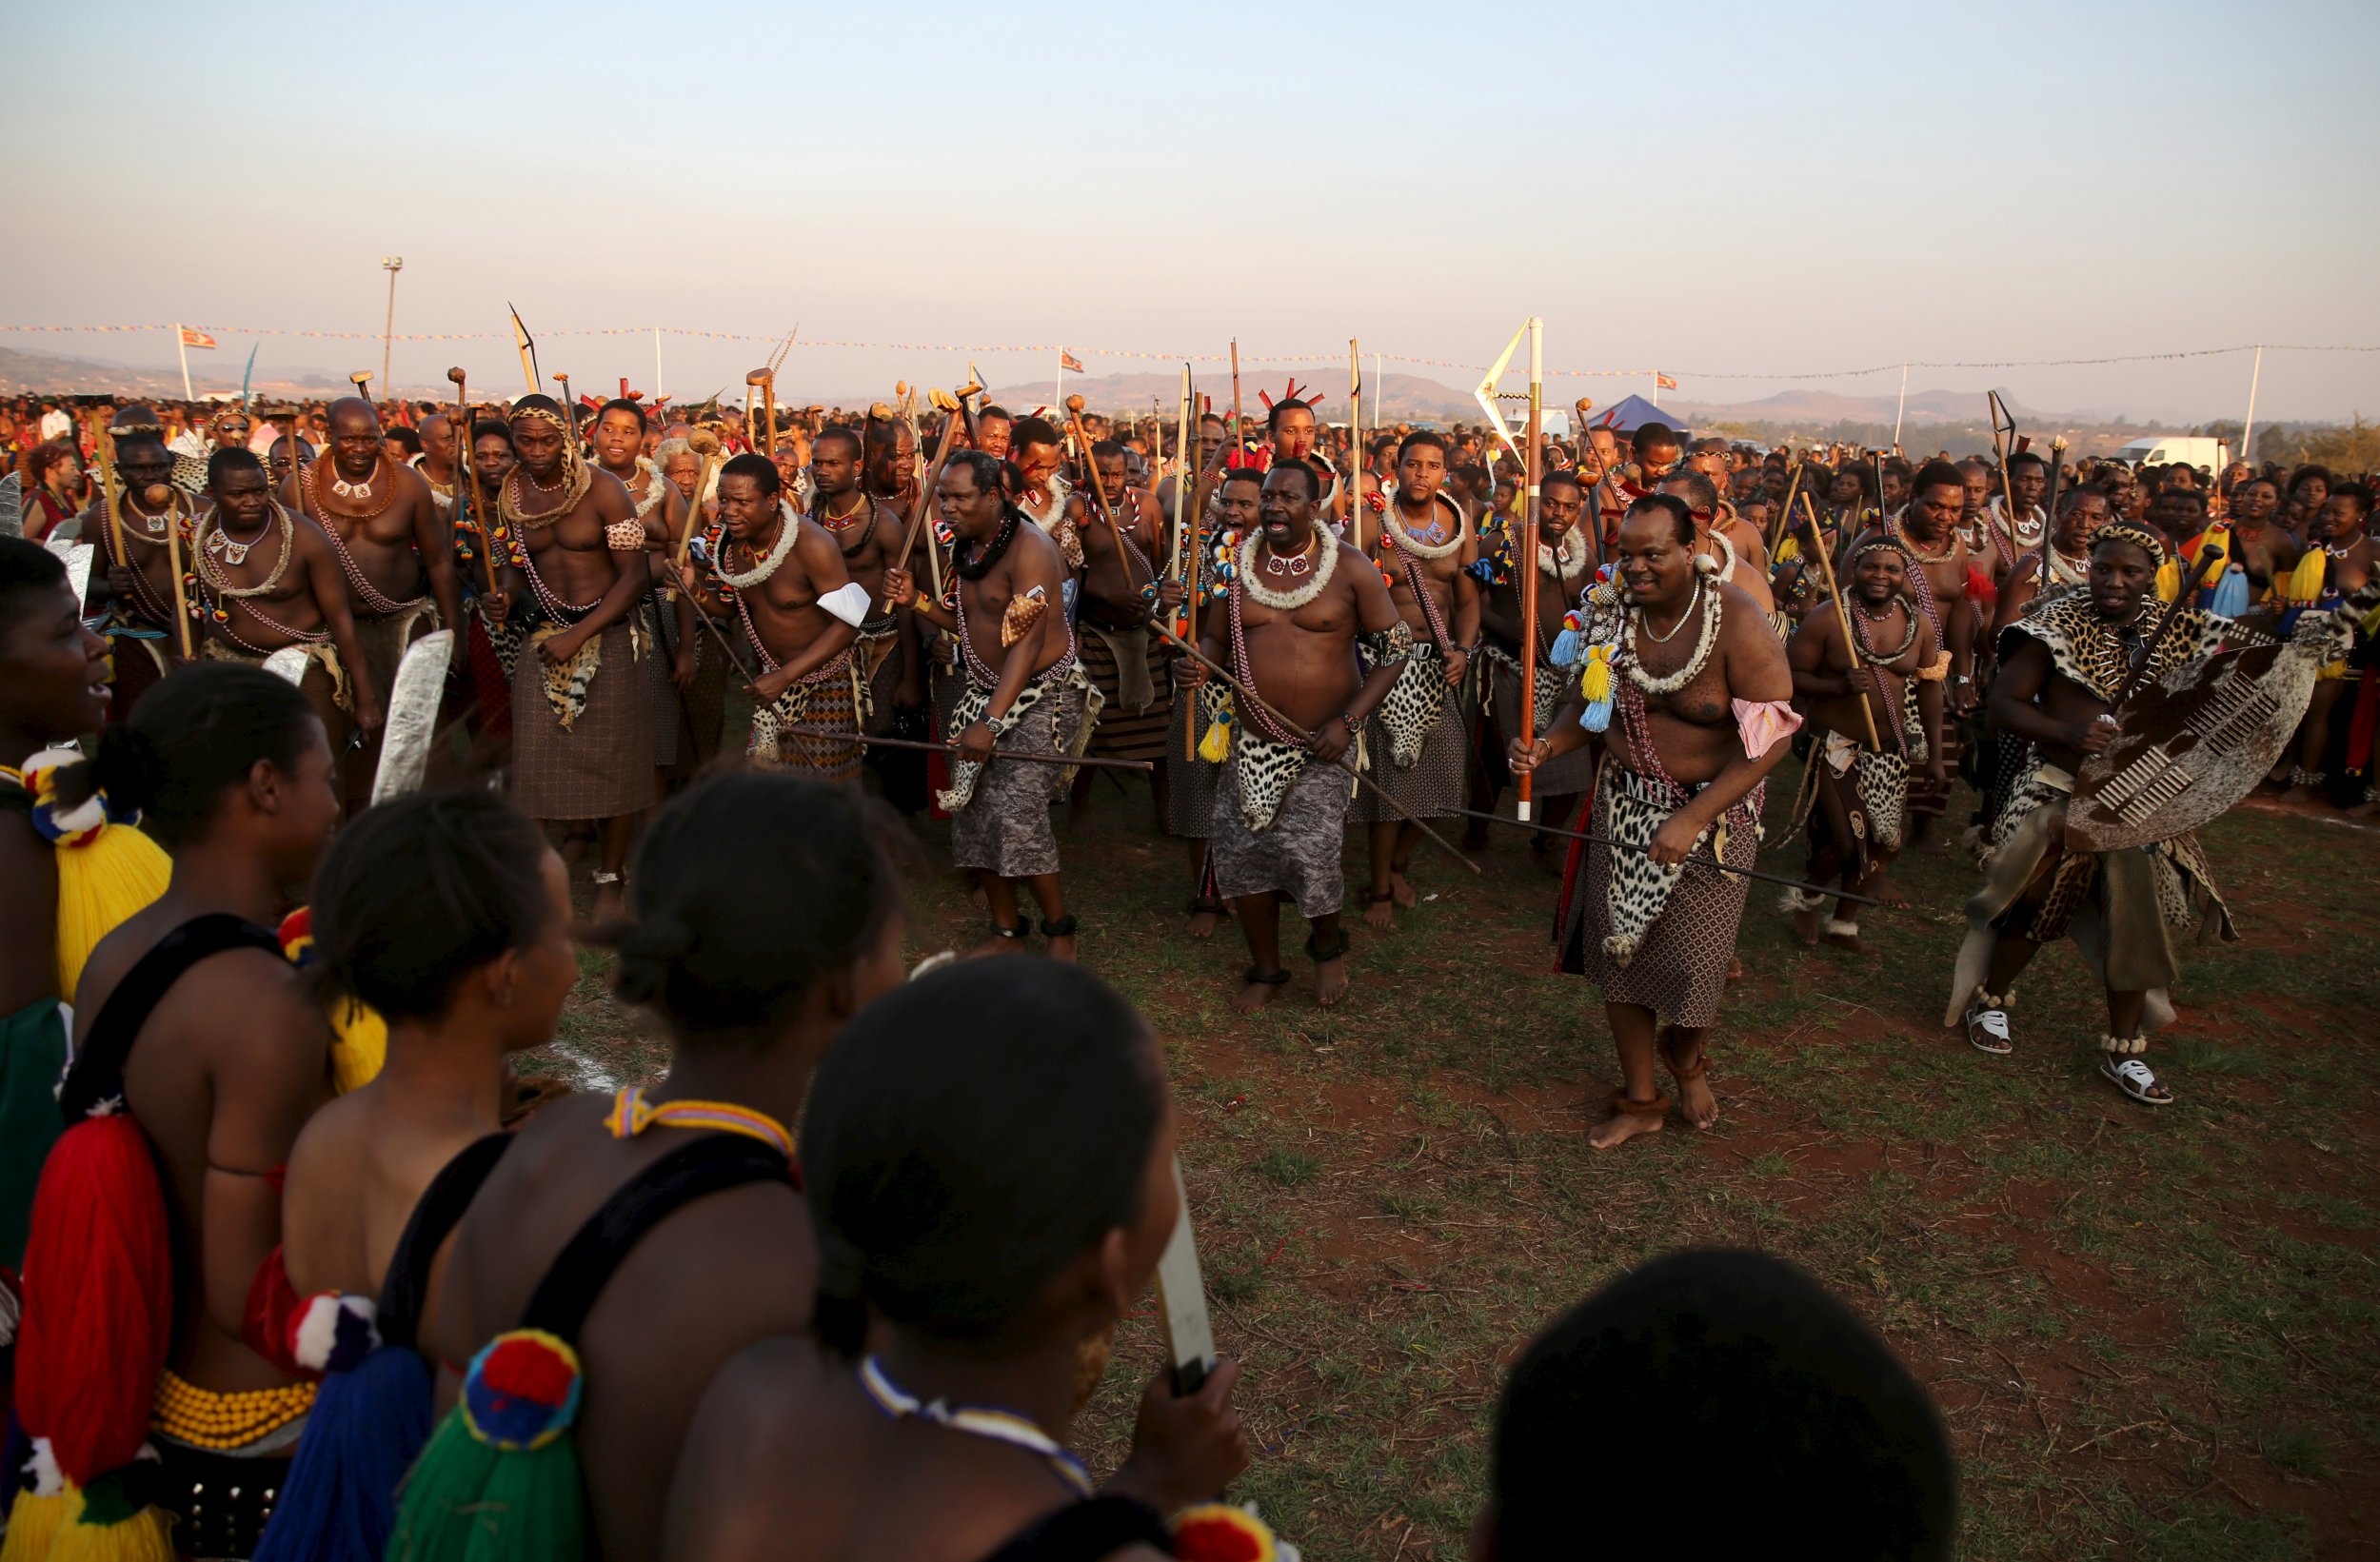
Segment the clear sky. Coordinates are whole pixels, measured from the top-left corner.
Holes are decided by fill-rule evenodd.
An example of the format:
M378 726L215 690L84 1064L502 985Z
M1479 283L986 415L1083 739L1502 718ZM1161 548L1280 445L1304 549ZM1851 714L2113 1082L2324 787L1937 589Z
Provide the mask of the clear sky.
M1775 376L1915 360L2037 360L2272 343L2380 346L2374 261L2380 6L2371 0L1961 5L1573 4L1038 5L299 4L8 4L10 227L0 324L191 323L379 332L388 255L400 254L399 331L500 331L509 299L535 330L651 325L855 342L1068 344L1094 372L1151 367L1097 349L1343 356L1348 337L1391 353L1481 364L1531 311L1546 316L1549 369L1664 366L1694 400L1744 400L1783 388ZM2008 386L2022 404L2179 420L2240 414L2245 357L2084 368L1914 369L1911 388ZM2258 420L2380 412L2380 353L2268 354ZM817 346L787 359L784 397L889 394L893 380L958 384L962 356ZM549 338L543 358L587 388L653 378L650 338ZM396 343L396 380L426 386L458 361L489 386L519 385L508 343ZM664 390L697 396L742 380L764 347L669 340ZM258 373L379 367L379 344L266 337ZM4 334L0 346L169 364L166 338ZM980 353L995 383L1048 374L1047 358ZM1610 402L1642 383L1553 379L1549 394ZM206 366L236 376L252 338L228 334ZM1890 396L1897 370L1824 387Z

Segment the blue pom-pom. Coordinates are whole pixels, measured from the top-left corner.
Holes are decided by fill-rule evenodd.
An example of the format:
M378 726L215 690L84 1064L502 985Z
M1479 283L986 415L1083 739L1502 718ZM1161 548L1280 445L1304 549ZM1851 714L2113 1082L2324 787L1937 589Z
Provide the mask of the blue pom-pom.
M1580 717L1580 725L1587 731L1599 734L1607 730L1613 712L1613 702L1607 700L1595 702L1589 704Z
M2228 618L2238 618L2248 610L2250 603L2248 577L2244 568L2234 565L2226 570L2213 589L2210 610L2215 615Z
M1581 654L1581 636L1577 630L1566 627L1557 634L1549 654L1554 665L1566 668L1575 664Z

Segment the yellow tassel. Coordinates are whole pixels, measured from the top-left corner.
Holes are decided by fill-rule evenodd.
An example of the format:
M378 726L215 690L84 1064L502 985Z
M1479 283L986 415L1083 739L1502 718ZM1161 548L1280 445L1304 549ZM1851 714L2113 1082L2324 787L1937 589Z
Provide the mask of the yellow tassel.
M161 1509L147 1506L134 1515L112 1524L81 1523L82 1494L73 1493L74 1515L61 1527L47 1562L177 1562L177 1553L171 1540L172 1516Z
M378 1075L385 1061L388 1033L384 1019L376 1012L351 999L342 1000L334 1014L334 1035L330 1053L336 1092L343 1095L362 1087Z
M2169 559L2158 567L2155 582L2155 588L2160 602L2170 603L2175 601L2181 590L2181 576L2177 564Z
M2326 575L2326 554L2317 546L2304 555L2290 579L2285 593L2285 601L2297 603L2311 603L2320 597Z
M71 1001L89 953L107 934L163 895L170 873L170 861L160 847L134 826L119 823L108 827L86 844L57 851L56 969L60 991Z
M1607 644L1591 647L1581 674L1580 690L1583 699L1591 704L1612 699L1611 652Z
M1220 720L1210 722L1198 747L1199 758L1211 762L1220 762L1227 759L1231 750L1230 723Z

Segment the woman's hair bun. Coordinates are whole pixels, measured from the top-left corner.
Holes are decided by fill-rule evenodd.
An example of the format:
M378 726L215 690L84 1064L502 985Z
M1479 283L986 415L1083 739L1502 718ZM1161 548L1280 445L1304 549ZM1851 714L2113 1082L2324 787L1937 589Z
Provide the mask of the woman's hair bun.
M634 1005L660 1003L673 973L698 946L697 935L684 921L664 914L629 924L616 935L615 947L618 959L614 980L615 995L621 1001Z
M153 803L165 776L165 765L155 742L145 733L119 722L103 727L89 761L61 772L58 781L60 801L77 805L98 791L105 791L115 813L128 816Z

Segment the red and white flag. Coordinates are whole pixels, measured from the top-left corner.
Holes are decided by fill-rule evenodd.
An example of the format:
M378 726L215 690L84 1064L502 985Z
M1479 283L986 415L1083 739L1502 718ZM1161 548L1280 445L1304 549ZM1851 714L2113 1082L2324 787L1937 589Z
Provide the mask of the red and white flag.
M1085 372L1082 364L1069 352L1061 347L1061 367L1067 371L1079 373Z
M1656 370L1656 388L1673 390L1678 387L1678 383L1675 378Z
M181 326L179 330L180 345L187 348L215 349L218 345L212 336L190 327Z

